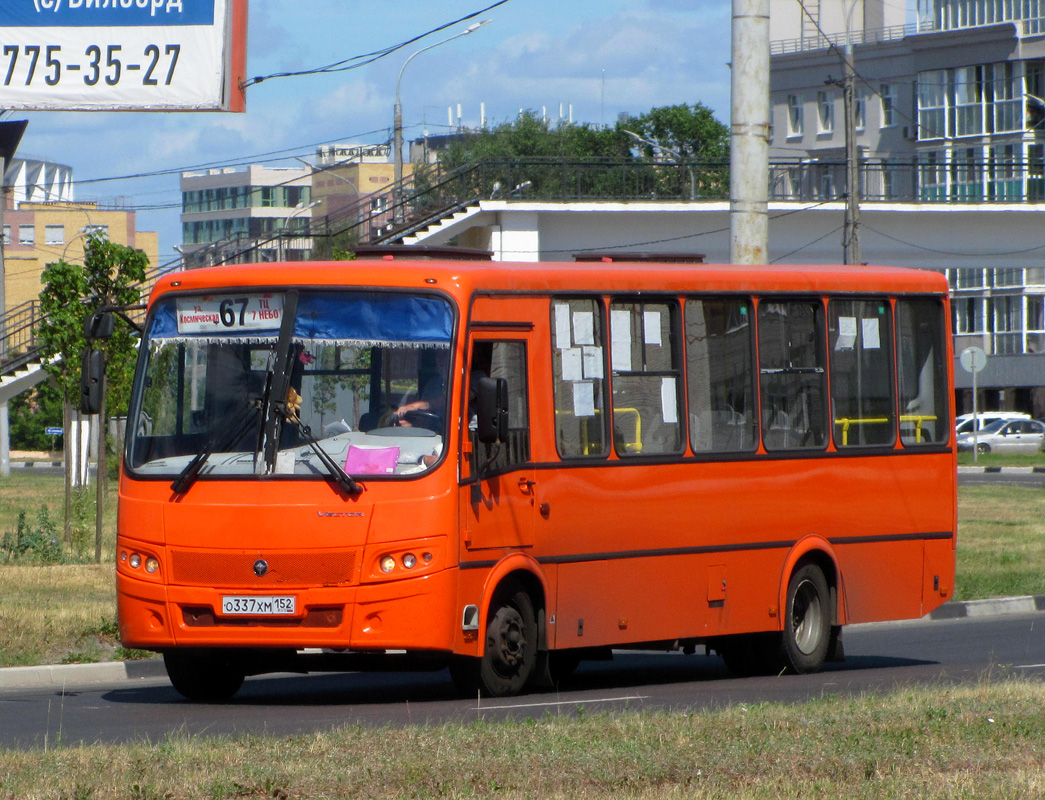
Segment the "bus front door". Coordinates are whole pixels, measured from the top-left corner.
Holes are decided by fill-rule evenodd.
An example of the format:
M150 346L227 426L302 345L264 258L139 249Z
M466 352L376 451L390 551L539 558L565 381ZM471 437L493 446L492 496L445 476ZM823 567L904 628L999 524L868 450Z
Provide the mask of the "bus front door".
M473 408L469 407L465 414L467 429L462 437L464 444L463 471L467 471L467 478L462 486L461 513L465 553L485 551L483 561L497 555L488 551L532 547L536 509L536 483L530 456L529 388L527 364L528 351L525 336L518 338L472 339L468 376L469 406L472 402L474 381L483 376L506 379L508 385L509 403L508 441L491 445L479 443L475 437Z

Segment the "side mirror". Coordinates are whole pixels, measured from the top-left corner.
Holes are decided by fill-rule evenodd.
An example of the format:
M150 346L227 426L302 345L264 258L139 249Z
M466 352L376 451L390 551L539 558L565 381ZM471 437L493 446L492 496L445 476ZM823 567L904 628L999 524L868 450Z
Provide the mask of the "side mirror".
M85 336L88 340L101 339L108 339L112 337L115 329L115 318L113 313L99 311L92 314L86 321L84 327Z
M508 385L504 378L481 377L478 381L477 402L477 437L480 442L487 444L508 441Z
M91 349L84 352L81 377L80 410L84 413L90 415L98 414L101 409L104 372L103 352L99 350Z

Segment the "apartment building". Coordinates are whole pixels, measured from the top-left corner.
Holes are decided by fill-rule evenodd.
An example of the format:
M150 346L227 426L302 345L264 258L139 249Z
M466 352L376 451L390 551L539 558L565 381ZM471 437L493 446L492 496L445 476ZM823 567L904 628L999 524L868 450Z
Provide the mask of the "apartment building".
M945 269L953 292L955 352L974 344L990 354L987 369L978 377L986 407L1014 408L1045 416L1045 230L1034 213L1021 214L1020 225L1041 227L1040 245L1015 249L1003 234L991 237L991 217L1011 219L1014 212L1045 211L1045 3L1040 0L923 0L906 8L889 0L771 0L771 161L780 162L771 175L771 198L815 203L845 198L846 125L842 88L848 59L854 70L855 151L860 163L861 206L907 210L910 230L903 236L910 253L905 263L918 265L919 242L935 215L917 213L945 205L972 221L947 248L955 254L980 253L977 266L968 266L969 258L954 258L961 266ZM970 376L956 369L959 411L971 405ZM939 268L942 253L923 249L925 266Z
M215 264L308 259L313 242L308 233L315 205L312 199L312 175L309 166L276 168L258 165L187 172L181 174L183 244L178 248L190 268Z

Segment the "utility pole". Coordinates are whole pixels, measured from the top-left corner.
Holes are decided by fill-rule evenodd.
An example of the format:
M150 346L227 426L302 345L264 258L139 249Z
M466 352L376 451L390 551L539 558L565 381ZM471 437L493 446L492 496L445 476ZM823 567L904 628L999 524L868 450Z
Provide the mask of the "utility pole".
M730 242L730 261L735 264L766 264L768 260L768 145L770 110L768 79L769 71L769 0L732 0L731 55Z
M859 233L860 173L856 140L856 99L854 58L852 44L847 42L844 58L843 100L845 119L846 178L846 208L843 232L843 264L861 264Z

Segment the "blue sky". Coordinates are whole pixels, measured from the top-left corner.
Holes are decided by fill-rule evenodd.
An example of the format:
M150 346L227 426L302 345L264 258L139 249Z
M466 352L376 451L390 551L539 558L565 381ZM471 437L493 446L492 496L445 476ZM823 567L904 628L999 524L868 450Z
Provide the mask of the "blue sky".
M483 102L489 122L503 122L527 108L558 117L559 105L572 106L574 122L612 124L620 112L640 113L656 106L702 101L727 123L729 110L730 4L721 0L512 0L482 16L492 21L476 32L417 56L406 70L401 84L405 138L447 131L447 107L461 105L463 124L477 126ZM97 179L189 168L206 163L268 160L267 153L286 150L286 165L297 164L288 156L311 157L317 144L338 142L383 143L390 138L396 77L409 54L467 27L463 24L425 39L368 66L348 72L267 80L248 89L246 113L186 113L32 112L8 117L31 121L19 152L73 166L78 201L118 202L139 210L139 229L160 231L161 261L174 259L173 245L180 243L178 177L171 175L111 181ZM494 0L408 0L362 3L339 0L250 0L247 76L309 69L389 46L490 5Z

